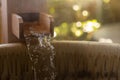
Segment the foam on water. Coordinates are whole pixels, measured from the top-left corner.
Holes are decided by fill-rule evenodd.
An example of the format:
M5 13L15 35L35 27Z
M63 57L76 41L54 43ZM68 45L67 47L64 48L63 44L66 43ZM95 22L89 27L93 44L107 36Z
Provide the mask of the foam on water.
M32 68L34 71L34 80L55 80L56 75L55 72L54 57L55 54L53 45L51 45L51 37L50 35L46 35L43 33L39 33L31 32L30 34L24 35L25 37L26 43L28 50L29 57L31 62L32 62Z

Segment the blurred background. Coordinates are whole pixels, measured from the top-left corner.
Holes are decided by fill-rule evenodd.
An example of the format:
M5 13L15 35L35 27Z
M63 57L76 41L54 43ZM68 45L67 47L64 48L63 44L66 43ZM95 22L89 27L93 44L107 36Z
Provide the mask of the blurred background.
M120 19L120 9L119 0L48 0L48 13L52 15L54 17L55 21L54 25L55 27L54 35L54 39L59 40L88 40L93 41L106 42L113 43L111 42L116 42L116 43L120 42L119 40L120 36L120 23L119 25Z

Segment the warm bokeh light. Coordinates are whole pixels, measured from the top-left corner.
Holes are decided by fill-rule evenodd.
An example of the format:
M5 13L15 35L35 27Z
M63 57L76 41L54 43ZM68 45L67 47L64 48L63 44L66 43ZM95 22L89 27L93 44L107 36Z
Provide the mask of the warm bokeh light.
M75 36L80 37L81 36L83 32L81 30L77 30L75 33Z
M109 3L111 1L109 0L103 0L104 3Z
M83 37L84 34L85 36L87 32L88 34L92 32L94 32L100 28L101 24L95 19L92 20L84 21L83 22L79 21L71 23L72 24L65 22L64 22L60 25L55 27L54 30L56 33L54 33L54 36L57 36L55 38L61 39L61 37L65 38L65 37L69 38L73 37L71 38L75 38L74 39Z
M98 27L99 29L101 25L98 21L97 23L97 20L93 19L95 20L90 20L83 24L83 31L89 33L94 31L98 29Z
M55 10L52 6L52 8L50 8L49 12L52 14L56 13L55 12Z
M54 37L58 36L57 35L56 31L55 33L54 31Z
M57 27L55 29L54 27L54 31L57 33L60 33L60 31L58 27Z
M77 30L76 26L73 26L71 29L71 30L73 33Z
M89 32L87 33L94 31L92 22L87 22L89 23L86 23L83 30L85 32Z
M82 25L82 24L79 20L77 23L76 21L76 26L79 27L83 26Z
M75 4L74 6L73 4L73 10L78 11L80 9L79 5Z
M87 27L84 27L83 31L86 32L90 33L91 32L95 30L90 26L85 26Z
M88 16L89 14L90 13L86 10L85 9L82 13L83 16Z
M101 24L99 23L93 23L94 27L96 28L100 28Z

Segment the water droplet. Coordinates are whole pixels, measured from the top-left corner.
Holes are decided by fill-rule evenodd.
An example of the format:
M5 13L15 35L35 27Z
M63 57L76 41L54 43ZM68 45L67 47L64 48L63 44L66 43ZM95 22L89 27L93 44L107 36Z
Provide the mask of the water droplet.
M33 32L32 30L31 33L32 34L26 35L24 36L26 41L26 43L28 50L29 57L33 65L32 64L32 69L33 69L35 74L34 75L35 79L36 78L35 80L55 80L56 75L55 74L55 70L54 59L55 51L54 53L54 48L51 44L50 42L51 40L51 36L49 35L42 34ZM41 76L42 77L38 77L37 74L40 74ZM38 79L39 78L41 79Z

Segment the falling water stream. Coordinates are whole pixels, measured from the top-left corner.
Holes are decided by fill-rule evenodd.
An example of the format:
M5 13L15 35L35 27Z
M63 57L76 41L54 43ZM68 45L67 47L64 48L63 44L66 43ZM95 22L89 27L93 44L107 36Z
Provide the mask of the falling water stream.
M55 72L54 58L55 52L54 53L54 48L51 44L51 37L50 35L46 35L43 33L39 33L31 32L30 34L24 35L26 41L27 49L28 47L28 52L30 60L32 63L32 68L34 72L34 80L55 80L56 75Z

